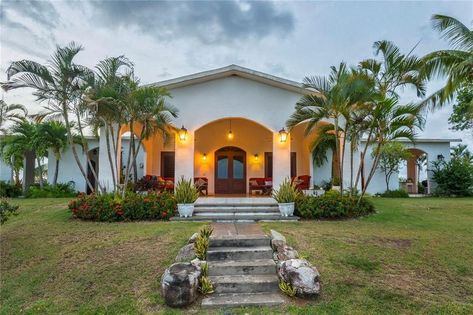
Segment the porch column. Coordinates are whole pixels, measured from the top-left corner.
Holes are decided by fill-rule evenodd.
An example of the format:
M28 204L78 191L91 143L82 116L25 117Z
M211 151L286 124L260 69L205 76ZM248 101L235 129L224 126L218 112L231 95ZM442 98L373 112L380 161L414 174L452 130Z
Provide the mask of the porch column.
M282 183L285 178L290 178L290 137L291 139L290 133L287 137L287 141L281 143L280 139L279 132L273 132L273 189L278 189L279 185Z
M187 131L186 140L181 140L178 133L176 133L175 138L175 180L174 178L175 183L183 176L186 180L191 179L193 180L194 174L194 131Z

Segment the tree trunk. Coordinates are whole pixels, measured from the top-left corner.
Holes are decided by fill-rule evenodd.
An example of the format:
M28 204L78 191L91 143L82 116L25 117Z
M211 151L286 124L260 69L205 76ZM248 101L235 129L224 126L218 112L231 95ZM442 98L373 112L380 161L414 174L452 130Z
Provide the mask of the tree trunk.
M335 140L336 151L338 162L338 178L340 182L340 194L344 193L343 192L342 176L341 167L342 160L340 154L340 146L339 139L340 141L338 130L338 116L334 121L334 125L336 141Z
M42 191L44 187L43 176L43 171L41 163L41 159L39 157L36 159L38 164L39 178L39 182L40 188Z
M107 154L111 170L112 176L112 180L114 189L115 191L117 186L116 182L115 171L113 164L113 162L110 150L111 149L110 144L110 138L109 129L106 123L105 126L105 130L106 142Z
M133 174L133 182L135 182L136 184L137 178L137 170L136 159L134 159L132 164ZM131 138L132 154L134 156L136 156L138 151L136 150L135 143L135 137L133 133L131 136Z
M57 184L58 172L59 168L59 164L60 162L58 158L56 158L56 164L54 176L53 181L53 183L51 184L55 185Z
M375 173L379 162L379 158L382 146L381 142L380 144L379 142L375 152L375 158L374 160L367 179L366 183L361 195L360 198L365 194L371 180ZM378 141L382 141L381 139Z
M77 113L76 113L78 125L78 128L83 146L86 153L86 159L89 170L90 169L93 176L95 180L95 182L97 186L101 192L105 192L105 191L104 187L100 184L99 179L94 167L93 166L88 154L89 150L88 143L84 136L83 131L82 125L79 114Z
M71 128L65 104L63 104L63 115L67 132L68 141L70 146L75 160L78 166L81 173L85 180L87 185L92 192L96 191L95 190L95 189L89 180L87 174L84 169L80 161L73 139L71 131Z

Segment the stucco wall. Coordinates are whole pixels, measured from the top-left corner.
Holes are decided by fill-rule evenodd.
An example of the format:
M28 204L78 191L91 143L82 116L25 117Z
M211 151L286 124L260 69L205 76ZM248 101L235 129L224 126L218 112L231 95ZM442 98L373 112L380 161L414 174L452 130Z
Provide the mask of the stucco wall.
M7 165L0 159L0 181L10 181L12 176L12 171L11 167Z
M230 117L241 117L250 119L259 123L274 131L281 129L292 112L295 104L301 95L297 93L274 87L251 80L239 77L234 76L225 78L179 88L173 89L170 91L173 97L170 102L179 108L179 117L176 122L177 127L183 125L190 130L194 130L210 122L221 118Z

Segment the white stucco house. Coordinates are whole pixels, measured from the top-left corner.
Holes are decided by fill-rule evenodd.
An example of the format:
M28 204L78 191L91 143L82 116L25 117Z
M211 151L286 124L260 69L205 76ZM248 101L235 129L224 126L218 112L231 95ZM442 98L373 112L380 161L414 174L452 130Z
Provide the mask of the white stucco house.
M166 87L172 95L170 102L179 109L179 115L174 124L183 129L166 145L160 135L156 135L143 142L143 151L138 158L141 175L181 178L207 178L209 195L251 194L251 186L258 180L276 187L287 177L310 176L309 188L331 179L332 175L332 159L328 156L328 161L320 167L315 167L308 145L311 139L304 136L304 124L297 126L286 135L283 131L287 120L294 110L294 106L301 96L308 92L300 83L234 65L155 83L153 85ZM450 156L450 143L455 139L418 139L416 143L405 143L416 154L426 154L429 161L441 158L448 160ZM88 153L96 165L101 183L111 189L111 167L101 167L108 164L105 146L105 138L91 139L89 145L91 149ZM76 189L83 191L87 188L69 150L63 155L59 177L59 182L74 181ZM370 193L382 192L386 190L383 174L377 173L368 189ZM416 183L416 166L408 163L408 175L412 181ZM55 161L49 157L49 176L53 176ZM391 189L397 188L399 184L397 176L392 177ZM360 157L356 157L355 164L356 168ZM366 167L370 166L371 161L367 160ZM85 165L86 153L82 157ZM127 129L122 129L121 133L126 133ZM350 163L347 157L344 162ZM347 164L345 171L350 170ZM124 139L123 146L127 145Z

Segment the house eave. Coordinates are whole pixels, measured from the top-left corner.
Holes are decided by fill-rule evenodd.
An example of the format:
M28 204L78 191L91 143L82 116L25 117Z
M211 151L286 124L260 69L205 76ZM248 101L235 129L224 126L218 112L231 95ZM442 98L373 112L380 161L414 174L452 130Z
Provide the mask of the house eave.
M305 88L302 83L286 79L265 73L250 69L235 65L229 65L229 66L197 73L149 84L151 86L157 86L164 87L170 90L191 85L202 83L209 81L233 76L237 76L290 91L304 95L312 93L314 92Z

